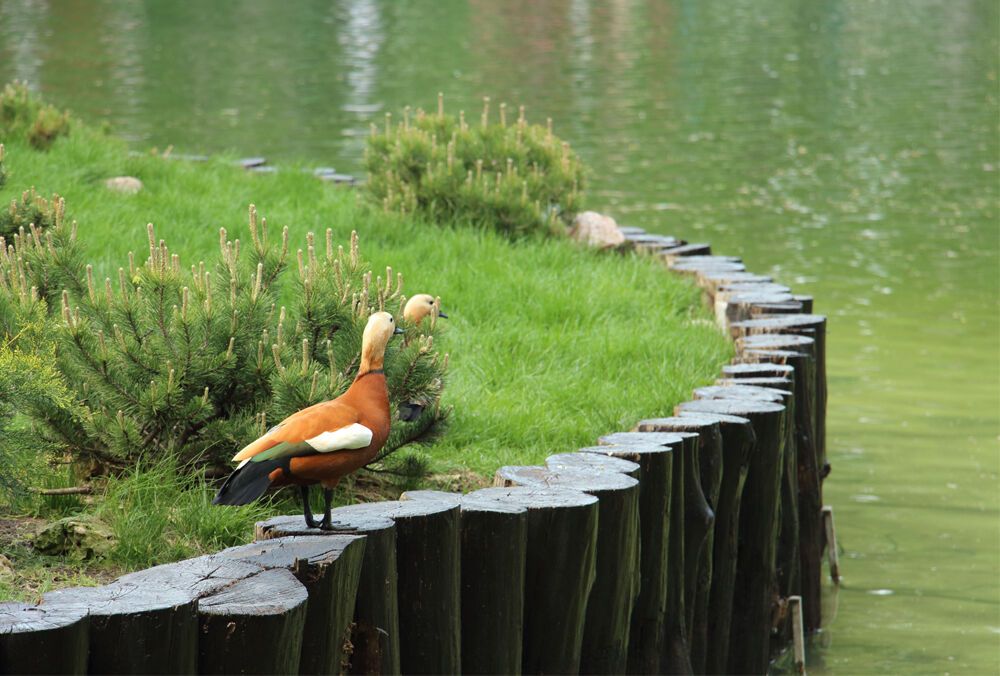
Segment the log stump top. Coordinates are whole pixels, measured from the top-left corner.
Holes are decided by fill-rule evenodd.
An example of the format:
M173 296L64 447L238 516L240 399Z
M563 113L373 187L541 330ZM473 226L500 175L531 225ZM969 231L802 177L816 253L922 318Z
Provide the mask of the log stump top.
M128 574L117 579L113 584L132 585L153 589L173 589L186 594L193 600L214 592L231 584L236 581L260 572L261 568L251 563L214 554L208 555L157 566Z
M238 615L264 616L269 615L282 615L305 603L308 598L308 591L289 570L279 568L264 571L252 576L240 580L228 587L200 600L198 604L198 610L200 614L233 616Z
M546 466L553 470L574 469L599 469L634 476L640 467L638 464L625 459L585 452L555 454L546 458Z
M641 456L647 454L669 453L673 450L671 446L656 444L623 444L621 445L605 445L585 447L578 450L579 453L585 453L615 457L624 458L629 458Z
M747 292L760 293L782 293L791 294L791 288L780 283L759 281L757 282L739 282L723 284L718 287L717 291L728 294L735 294Z
M277 568L291 568L301 560L313 565L335 561L350 547L363 539L363 535L343 534L330 534L325 537L299 536L290 536L259 540L255 542L225 549L214 556L246 561L266 569Z
M700 273L709 271L728 272L742 272L746 270L744 263L729 261L724 259L715 261L714 257L685 257L677 259L669 265L669 269L680 272L691 272Z
M784 411L786 407L779 403L760 399L742 398L732 399L701 399L682 403L678 405L679 410L718 413L744 417L749 415L777 413Z
M792 348L807 345L811 345L815 342L812 337L792 334L755 334L742 336L737 341L738 350L751 349L762 349L766 350L788 348Z
M452 493L443 491L425 490L406 491L401 495L400 500L436 500L459 506L463 512L492 512L516 514L526 512L526 508L522 505L509 502L505 502L490 498L484 498L477 496L473 493L467 494Z
M84 619L88 613L86 609L67 605L39 606L16 602L0 603L0 635L5 635L54 630L70 626Z
M59 607L86 612L93 616L106 616L166 610L185 606L194 602L195 597L190 593L175 588L116 582L100 587L77 587L51 591L44 594L40 606L46 609Z
M784 329L814 327L826 322L826 316L813 314L789 314L787 315L771 315L765 318L751 319L733 323L732 327L749 333L766 332L778 332Z
M789 391L773 388L748 385L713 385L694 389L694 396L698 399L752 398L778 402L782 401L791 394Z
M664 432L619 432L601 436L598 441L599 445L610 446L654 445L663 446L671 446L682 442L686 433Z
M559 487L568 488L592 494L596 492L625 490L638 485L638 480L627 475L596 468L552 469L539 466L503 466L496 471L496 481L502 481L504 486L517 485L543 487Z
M680 417L674 416L668 417L642 420L637 423L636 428L637 432L647 432L677 431L695 433L707 427L712 427L720 421L705 417Z
M493 501L522 506L529 511L565 508L587 507L598 503L598 497L576 490L560 487L531 485L527 486L493 487L485 488L469 493L466 498L477 501Z
M704 281L709 282L715 285L739 283L769 283L774 281L771 277L743 271L736 271L713 269L702 271L701 276Z
M693 419L698 425L710 425L714 423L732 423L737 424L750 423L745 418L717 413L682 412L675 416L647 419L639 421L636 426L639 431L656 431L666 428L676 428Z

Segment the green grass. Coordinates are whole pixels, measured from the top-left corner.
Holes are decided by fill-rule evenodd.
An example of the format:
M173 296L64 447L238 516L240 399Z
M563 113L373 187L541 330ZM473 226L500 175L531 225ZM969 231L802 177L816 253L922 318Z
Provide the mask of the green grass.
M253 202L272 227L288 225L294 246L301 246L307 232L333 229L336 242L347 244L352 228L360 233L362 254L377 267L390 265L405 276L404 292L439 294L450 319L437 345L451 356L444 405L454 408L445 430L422 448L437 473L471 471L488 478L502 464L535 464L550 454L592 444L600 434L629 428L640 418L667 414L697 386L712 381L732 350L701 305L700 292L647 256L596 253L560 238L530 238L513 241L486 228L446 227L374 211L362 204L353 190L322 183L302 167L284 166L276 175L252 174L230 165L230 157L199 164L129 154L123 144L82 126L41 153L20 142L7 142L8 180L0 195L5 204L32 185L43 194L57 192L66 198L68 217L79 221L79 235L99 276L114 276L131 250L143 261L147 251L145 224L150 221L186 266L214 253L220 225L233 236L246 237L246 206ZM109 484L107 496L95 506L123 536L114 563L132 568L247 539L254 518L274 505L240 511L211 508L207 486L190 486L162 466ZM131 197L104 189L103 180L120 174L140 177L146 188Z

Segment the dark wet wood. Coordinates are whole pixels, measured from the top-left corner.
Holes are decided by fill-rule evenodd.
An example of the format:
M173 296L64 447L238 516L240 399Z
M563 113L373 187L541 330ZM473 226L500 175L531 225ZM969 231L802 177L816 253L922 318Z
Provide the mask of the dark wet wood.
M698 442L697 455L698 476L703 494L711 513L710 524L698 559L686 556L685 575L689 592L686 601L690 601L689 615L692 619L689 631L691 662L694 673L704 673L707 647L708 607L712 576L715 520L723 471L722 439L718 422L695 419L667 418L654 425L639 423L636 431L679 432L696 434ZM689 534L694 529L687 528Z
M581 491L599 498L599 510L595 581L588 597L579 672L590 674L623 673L627 667L630 623L635 600L639 590L639 543L638 480L623 474L596 465L592 467L553 469L541 467L502 466L496 473L496 483L500 486L529 486L539 488L551 486Z
M87 674L89 623L86 610L81 608L36 606L20 603L0 603L0 674Z
M592 495L564 488L499 487L482 489L469 494L466 499L498 502L527 509L527 545L525 569L524 610L522 672L527 673L575 673L579 671L587 600L595 580L598 507L598 499Z
M692 621L694 581L687 578L688 559L698 562L699 552L690 548L703 546L710 511L701 489L697 474L697 435L657 432L619 432L600 437L599 443L603 445L642 445L657 444L672 447L674 451L672 475L667 574L667 595L664 632L664 642L659 668L660 672L685 674L692 673L689 630Z
M730 386L744 392L747 388L743 385L761 388L768 391L787 392L781 401L787 408L785 449L781 493L780 527L776 560L776 575L778 592L781 599L781 608L785 608L785 600L792 596L800 596L801 590L800 530L798 478L799 474L796 423L798 419L794 386L794 381L779 377L759 377L738 379L721 379L717 381L723 389ZM791 628L782 612L778 619L777 631L773 642L775 651L780 650L791 638ZM726 396L721 393L718 398Z
M825 541L821 513L823 502L820 468L814 442L815 428L814 391L814 361L809 351L773 350L748 350L744 354L756 359L766 360L755 364L740 364L743 369L727 372L732 376L757 372L750 369L763 368L792 369L795 385L795 426L798 479L799 535L800 567L803 617L806 632L815 632L822 624L821 609L822 561ZM805 342L797 346L809 350L814 344L811 339L800 336L753 336L743 340L774 339L792 339ZM779 342L784 347L793 347L785 342Z
M677 410L727 414L749 419L754 430L756 442L752 453L741 506L737 576L735 582L728 671L732 673L765 673L769 662L770 627L776 598L775 567L780 509L786 410L784 405L759 399L702 399L680 404Z
M811 337L815 342L815 350L813 354L815 362L815 382L814 401L816 426L815 445L822 477L829 473L827 459L825 438L827 390L825 358L826 330L827 320L825 316L812 314L789 314L749 320L732 325L731 329L733 337L740 337L757 334L793 334Z
M291 572L305 588L309 595L299 668L301 674L338 673L349 663L350 658L345 649L350 637L350 626L353 618L366 541L363 535L332 534L325 537L295 536L262 540L246 545L223 550L217 556L238 559L252 563L264 569L285 569Z
M309 593L290 571L282 568L267 570L240 580L222 590L198 600L199 633L198 674L289 674L298 673Z
M396 530L393 520L378 510L361 508L345 513L341 507L334 511L341 534L365 535L366 539L353 615L351 638L350 674L400 674L398 579L396 559ZM306 527L301 515L278 517L256 524L256 535L258 540L297 535L323 537L337 534Z
M461 507L461 560L462 674L519 674L522 662L522 630L524 619L524 588L527 542L527 509L521 505L467 495L424 490L405 492L401 500L441 500Z
M459 509L457 505L438 502L410 500L381 502L346 506L333 511L334 523L358 515L375 515L391 519L396 525L396 566L398 581L400 669L407 674L458 673L461 668L461 642Z
M668 591L667 576L668 569L674 448L682 442L682 437L674 435L672 445L647 443L642 444L605 445L580 449L581 453L627 460L638 465L640 530L640 590L633 609L630 627L627 673L650 674L660 673L666 633L666 618ZM659 440L671 439L664 436Z
M766 378L771 377L790 379L794 376L794 367L786 364L766 363L738 363L725 365L722 369L722 377L728 379Z

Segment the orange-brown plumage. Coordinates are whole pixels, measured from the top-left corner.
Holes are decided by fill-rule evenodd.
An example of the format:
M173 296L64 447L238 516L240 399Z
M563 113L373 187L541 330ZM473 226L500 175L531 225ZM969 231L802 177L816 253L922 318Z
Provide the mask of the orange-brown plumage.
M389 313L379 312L371 316L363 334L361 363L357 377L347 391L336 399L311 406L290 416L236 454L232 460L241 462L212 501L216 504L244 504L257 498L271 486L298 485L302 487L306 520L310 526L315 526L308 505L308 485L321 484L326 490L326 511L322 527L330 527L330 491L345 476L371 462L388 439L390 428L389 400L383 366L385 347L392 335L400 332Z

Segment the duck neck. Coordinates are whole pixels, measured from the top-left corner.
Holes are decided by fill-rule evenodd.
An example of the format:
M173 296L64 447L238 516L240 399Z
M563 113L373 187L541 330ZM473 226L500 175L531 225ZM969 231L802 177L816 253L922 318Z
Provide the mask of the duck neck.
M384 348L378 348L372 345L364 345L362 351L361 362L357 378L372 372L382 372L384 361Z

